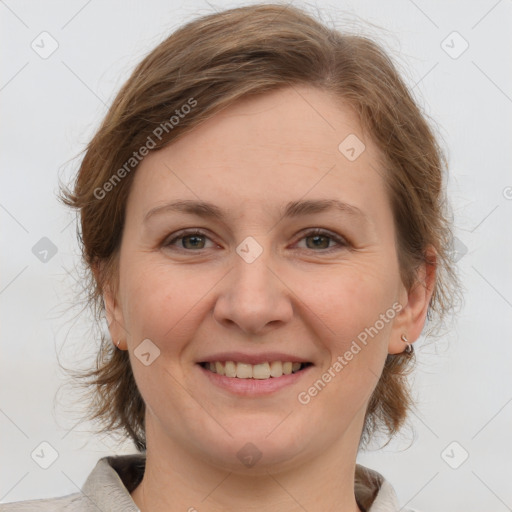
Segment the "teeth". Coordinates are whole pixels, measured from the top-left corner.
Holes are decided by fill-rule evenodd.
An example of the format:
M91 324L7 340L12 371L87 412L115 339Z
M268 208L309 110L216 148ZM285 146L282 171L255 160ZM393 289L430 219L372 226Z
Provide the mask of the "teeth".
M232 378L236 377L237 367L236 363L232 361L227 361L224 366L225 371L225 375L228 377L232 377Z
M254 377L253 376L252 364L239 363L237 363L236 372L236 377L245 379Z
M283 372L282 371L282 363L279 361L275 361L270 363L270 373L271 377L278 377L282 376Z
M301 369L302 364L298 362L284 362L278 361L266 362L254 365L238 362L229 361L221 362L209 362L205 364L206 368L215 373L233 378L250 379L250 378L262 380L271 378L275 378L294 373Z
M268 362L263 363L252 366L252 377L255 379L266 379L270 378L270 366Z
M220 374L221 375L225 375L225 373L224 366L219 362L215 362L215 369L216 373Z

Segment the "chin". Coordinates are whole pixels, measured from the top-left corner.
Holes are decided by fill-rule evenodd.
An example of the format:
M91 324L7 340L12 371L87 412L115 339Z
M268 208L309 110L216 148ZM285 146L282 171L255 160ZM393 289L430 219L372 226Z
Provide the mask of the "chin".
M225 436L220 439L213 439L203 447L205 458L213 465L228 471L241 474L263 475L284 470L288 467L294 467L305 448L304 436L297 436L297 430L294 435L289 428L283 429L275 428L280 422L276 421L270 429L266 422L259 428L253 423L239 425L238 433L233 429L229 430L233 437ZM272 428L276 429L272 433Z

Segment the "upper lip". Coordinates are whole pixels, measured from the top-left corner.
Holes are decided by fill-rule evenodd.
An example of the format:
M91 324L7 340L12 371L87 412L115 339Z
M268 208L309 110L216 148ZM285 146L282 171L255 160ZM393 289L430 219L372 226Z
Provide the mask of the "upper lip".
M307 363L312 361L307 359L289 354L278 352L268 352L257 354L249 354L241 352L224 352L218 353L202 358L199 362L201 363L208 362L215 362L232 361L255 365L260 363L277 361L286 362L292 362Z

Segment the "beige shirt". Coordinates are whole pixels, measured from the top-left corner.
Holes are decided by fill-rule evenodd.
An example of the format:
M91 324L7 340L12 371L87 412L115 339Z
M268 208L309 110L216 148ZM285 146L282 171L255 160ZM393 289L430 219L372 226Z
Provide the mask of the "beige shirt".
M30 512L34 511L73 512L140 512L130 494L138 485L142 479L145 467L145 454L134 454L132 455L113 456L101 458L89 475L81 491L73 494L57 498L24 501L0 505L0 512ZM395 491L380 473L360 465L356 465L355 486L355 494L357 502L363 512L389 512L406 511L399 507Z

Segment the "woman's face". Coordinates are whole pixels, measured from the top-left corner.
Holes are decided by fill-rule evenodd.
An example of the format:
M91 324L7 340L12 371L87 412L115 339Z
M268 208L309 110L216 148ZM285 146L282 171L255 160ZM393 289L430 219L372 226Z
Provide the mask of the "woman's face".
M107 293L107 306L116 321L111 324L112 337L122 339L120 347L128 350L137 385L145 402L148 449L173 450L233 471L244 471L245 467L287 466L341 449L356 454L366 406L379 378L387 354L403 351L402 332L415 340L423 325L425 305L407 293L400 279L393 218L376 147L362 132L357 116L320 90L295 86L236 103L166 148L148 155L138 166L128 201L119 262L119 286L115 300ZM303 369L288 375L293 363L308 363Z

